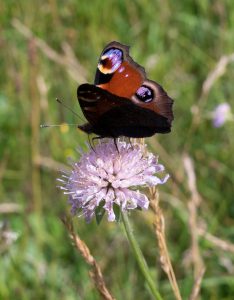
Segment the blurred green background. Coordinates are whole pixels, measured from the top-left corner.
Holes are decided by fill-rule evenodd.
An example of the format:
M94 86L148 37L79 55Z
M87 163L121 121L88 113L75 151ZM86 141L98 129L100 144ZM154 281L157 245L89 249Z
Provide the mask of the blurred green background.
M229 122L220 128L213 128L209 113L220 103L227 102L233 106L234 84L234 65L230 56L234 51L234 0L194 1L190 0L82 1L75 0L23 1L1 0L0 5L0 173L1 184L0 189L0 299L101 299L88 276L89 268L73 247L60 217L69 211L66 198L57 187L56 178L60 176L58 170L64 168L68 157L79 158L75 150L77 146L85 148L87 137L74 127L48 128L40 129L39 124L81 123L72 113L61 106L54 100L57 96L81 115L76 96L77 85L86 82L93 82L98 58L104 46L114 40L131 46L130 53L137 62L145 67L148 77L162 84L168 93L175 101L174 109L175 115L172 133L147 139L150 149L158 155L172 177L167 184L160 187L161 206L165 216L168 247L183 298L189 299L197 266L202 259L206 269L201 290L201 299L234 299L234 293L234 175L234 155L233 122ZM93 254L101 266L108 286L116 299L150 299L142 278L120 224L109 224L105 218L99 227L93 222L87 226L82 218L75 218L76 230L89 246ZM160 291L165 299L175 299L166 276L160 266L158 249L152 224L154 215L149 212L132 212L131 219L141 247L154 276L158 281ZM197 221L191 225L191 203L197 202ZM194 253L193 236L197 236L198 254ZM192 183L193 165L196 179L195 191Z

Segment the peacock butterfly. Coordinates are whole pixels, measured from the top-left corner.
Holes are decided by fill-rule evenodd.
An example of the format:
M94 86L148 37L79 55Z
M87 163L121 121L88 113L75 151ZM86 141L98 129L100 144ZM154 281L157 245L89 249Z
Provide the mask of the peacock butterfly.
M138 138L145 137L149 137L157 133L167 133L171 131L171 125L173 118L173 113L172 109L173 101L158 83L147 79L144 68L137 64L129 55L129 47L120 43L113 41L106 46L101 54L98 64L95 77L94 84L83 84L78 87L77 94L78 100L84 115L89 122L77 127L88 134L93 133L97 135L101 138L107 137L116 138L122 136Z

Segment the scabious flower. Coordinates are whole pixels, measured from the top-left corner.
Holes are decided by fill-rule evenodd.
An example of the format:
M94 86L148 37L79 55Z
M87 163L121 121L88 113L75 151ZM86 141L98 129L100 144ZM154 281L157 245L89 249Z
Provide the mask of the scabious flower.
M219 104L215 109L212 114L213 124L214 127L221 127L224 123L232 118L231 109L230 105L227 103L221 103L223 104Z
M139 144L131 144L118 140L116 144L111 139L106 142L99 143L94 149L90 149L88 153L82 154L80 161L72 164L72 171L63 175L60 181L64 183L61 188L65 190L65 193L69 195L69 202L71 206L71 210L73 214L78 214L81 210L87 222L90 222L100 206L108 214L108 221L114 221L116 218L114 207L116 205L123 211L131 210L137 208L148 209L149 201L146 195L139 191L138 187L149 186L153 186L165 183L169 177L169 175L164 176L161 180L156 174L164 171L164 166L158 163L158 158L154 155L146 151L146 146Z

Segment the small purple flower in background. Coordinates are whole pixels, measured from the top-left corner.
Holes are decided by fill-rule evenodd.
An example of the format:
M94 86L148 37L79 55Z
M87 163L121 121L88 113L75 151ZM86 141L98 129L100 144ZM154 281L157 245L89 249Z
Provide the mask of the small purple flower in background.
M123 211L139 208L144 209L148 209L149 203L148 197L138 190L137 187L142 186L153 186L165 183L169 177L167 174L162 180L155 174L164 171L164 166L158 163L157 157L146 151L146 145L135 144L131 145L123 141L117 141L118 151L112 139L106 142L102 142L95 147L95 149L86 154L82 154L80 161L72 164L72 173L64 174L60 180L65 185L61 188L65 190L65 194L69 194L69 202L72 208L71 210L73 214L79 213L80 210L88 223L92 218L100 207L108 214L108 221L112 221L116 220L116 216L114 208L116 205Z
M219 104L212 113L213 125L215 127L220 127L228 120L232 119L231 108L229 104L227 103L221 103L223 104Z

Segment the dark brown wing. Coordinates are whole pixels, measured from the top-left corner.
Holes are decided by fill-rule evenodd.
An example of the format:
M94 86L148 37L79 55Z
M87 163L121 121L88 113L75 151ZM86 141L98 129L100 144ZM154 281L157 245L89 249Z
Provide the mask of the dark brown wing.
M139 106L150 110L166 118L171 125L172 120L174 119L172 107L174 101L170 98L162 87L157 82L150 80L146 79L143 83L142 85L131 98L134 103Z
M166 110L171 111L166 105L162 105L163 99L158 98L159 107L165 108L163 115L152 109L152 104L146 103L142 103L137 100L129 101L129 99L123 97L119 97L93 85L83 84L78 89L77 94L80 105L85 116L89 122L89 125L81 126L80 128L88 133L92 132L103 137L117 137L121 136L134 137L146 137L151 136L155 133L165 133L170 132L171 124L170 116L166 118ZM162 94L161 98L165 97L164 101L171 98ZM172 102L168 100L168 106L172 107Z
M102 117L102 115L110 111L113 107L117 107L122 105L122 104L119 100L120 97L115 96L104 90L94 85L88 84L83 84L78 87L77 94L78 100L84 115L89 122L89 123L93 125L98 123L100 118ZM127 98L125 101L130 102Z

